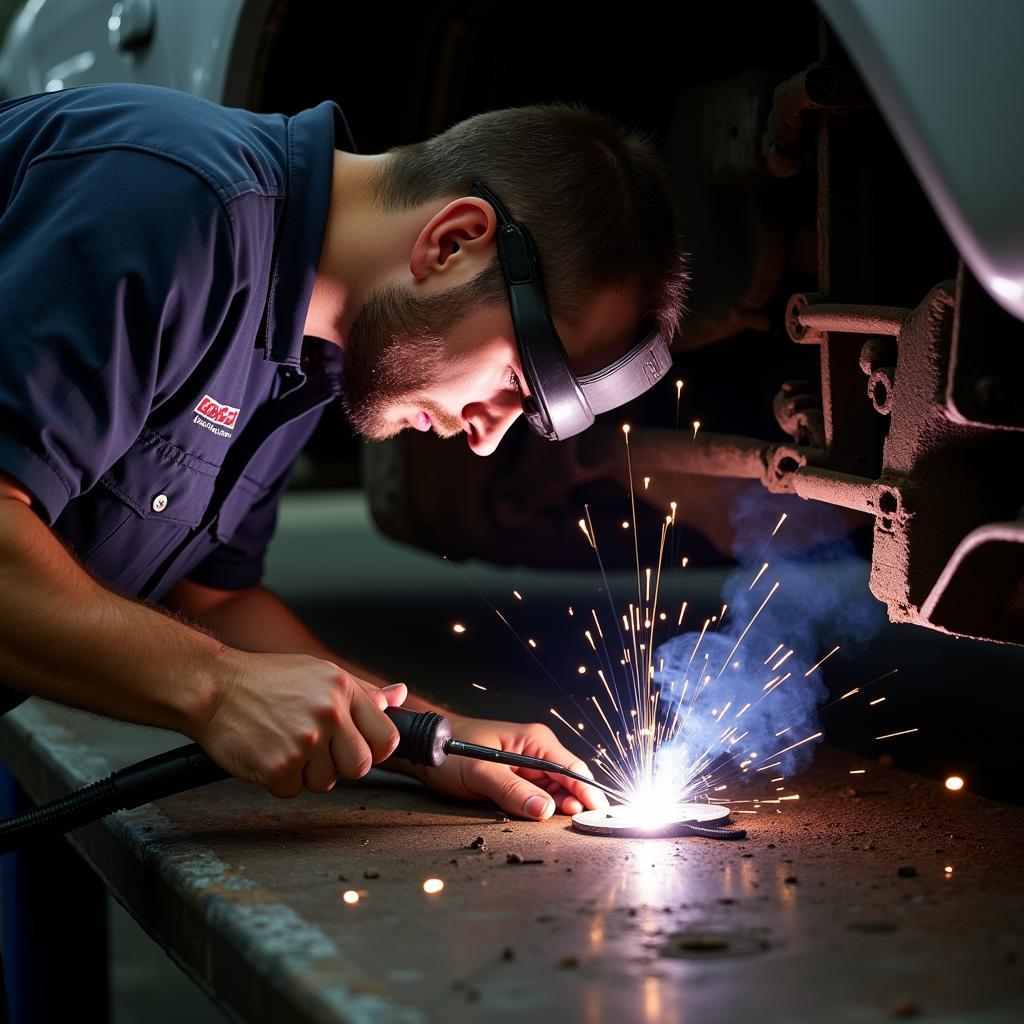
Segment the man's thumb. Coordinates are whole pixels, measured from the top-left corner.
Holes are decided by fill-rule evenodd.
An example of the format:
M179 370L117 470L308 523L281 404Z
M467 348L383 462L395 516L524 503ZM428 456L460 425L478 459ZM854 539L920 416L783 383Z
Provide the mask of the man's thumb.
M492 800L508 813L536 820L542 820L550 817L555 812L555 802L548 793L517 775L507 767L495 765L481 765L482 769L477 787L479 794Z

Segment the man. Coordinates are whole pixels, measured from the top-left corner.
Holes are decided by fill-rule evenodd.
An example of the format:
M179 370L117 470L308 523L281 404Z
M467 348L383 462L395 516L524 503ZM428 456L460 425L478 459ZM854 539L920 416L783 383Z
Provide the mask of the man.
M104 85L0 104L0 333L0 675L19 695L34 694L107 715L186 733L228 771L283 797L331 790L338 775L357 779L392 753L398 737L383 707L431 708L399 684L383 687L321 644L260 581L279 497L324 405L338 396L359 432L375 440L409 427L449 437L463 432L475 453L489 455L526 404L552 438L582 428L594 415L574 377L605 366L634 344L644 321L666 340L677 329L685 277L666 177L647 141L590 112L572 106L527 107L473 117L426 143L372 156L358 155L341 112L329 102L291 118L230 110L179 93L146 87ZM537 820L602 804L598 791L562 778L454 758L415 774L441 793L496 802L508 813ZM458 736L586 769L544 726L453 718ZM496 249L503 231L516 235L509 211L533 233L552 319L548 321L538 280L519 284L516 252ZM570 362L547 362L520 339L531 316L535 332L557 329ZM663 339L635 349L636 394L665 371ZM595 409L616 404L604 374L588 384Z

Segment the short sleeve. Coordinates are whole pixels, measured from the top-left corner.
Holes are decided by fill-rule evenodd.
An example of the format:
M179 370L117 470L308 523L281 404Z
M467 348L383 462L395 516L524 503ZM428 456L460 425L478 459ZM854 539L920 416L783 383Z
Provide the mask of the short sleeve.
M31 164L0 217L0 343L4 369L0 376L0 469L29 489L50 524L69 501L90 488L137 438L153 408L188 377L224 325L237 289L232 224L212 187L186 167L148 152L128 148L49 155Z
M289 484L294 468L293 462L287 469L258 500L254 502L231 536L229 541L223 542L194 569L187 574L189 580L211 588L226 590L240 590L259 584L263 578L266 550L275 532L279 503Z

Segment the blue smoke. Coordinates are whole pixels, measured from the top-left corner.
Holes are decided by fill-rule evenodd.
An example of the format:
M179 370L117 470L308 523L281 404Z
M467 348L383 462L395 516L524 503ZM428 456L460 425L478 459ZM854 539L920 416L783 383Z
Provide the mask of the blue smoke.
M710 624L702 639L699 630L677 635L655 649L653 664L661 698L661 716L676 739L659 750L655 776L698 796L740 771L757 780L792 775L809 761L816 739L784 752L787 747L820 731L817 711L830 695L824 682L828 662L806 678L805 673L837 644L845 655L867 643L885 620L883 609L866 590L862 572L842 571L856 557L842 513L827 505L769 495L758 487L740 491L730 505L730 517L736 532L734 552L742 566L729 576L721 596L729 607L722 624ZM779 586L748 629L735 653L729 654L777 581ZM770 536L783 510L788 516L775 538ZM751 584L764 562L770 565L751 590Z

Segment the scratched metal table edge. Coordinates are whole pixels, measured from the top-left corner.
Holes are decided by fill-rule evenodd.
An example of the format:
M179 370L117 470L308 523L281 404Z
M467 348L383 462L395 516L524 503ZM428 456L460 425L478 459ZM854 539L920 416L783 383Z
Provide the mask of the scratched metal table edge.
M372 990L373 981L347 960L323 932L282 903L273 891L232 874L232 869L207 848L194 842L153 805L114 815L69 835L73 847L102 879L113 896L225 1013L245 1023L257 1018L241 1015L236 1004L265 1006L271 1013L258 1018L277 1021L275 1002L306 1020L335 1024L421 1024L431 1018L412 1006L395 1004ZM119 768L46 714L46 702L32 700L0 719L0 753L21 785L37 803L56 799ZM172 931L151 918L128 895L127 877L111 877L119 861L153 875L183 899L183 922L193 938L200 936L199 957L175 946ZM237 992L225 991L211 975L211 964L227 952L259 968L240 980ZM348 984L338 980L339 967L352 976ZM254 903L244 905L231 900L235 894ZM224 950L216 949L215 937L225 942ZM159 860L173 848L173 860ZM281 948L285 936L290 949ZM317 969L330 963L331 971Z

